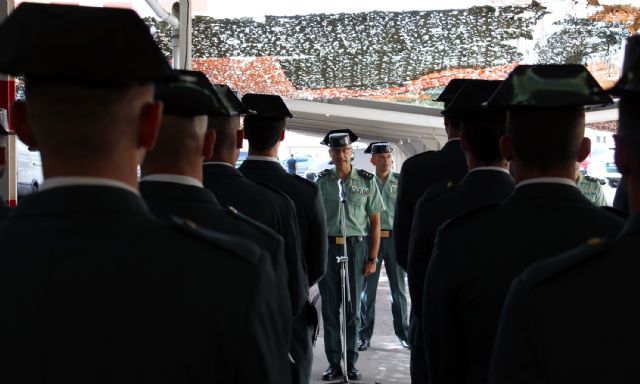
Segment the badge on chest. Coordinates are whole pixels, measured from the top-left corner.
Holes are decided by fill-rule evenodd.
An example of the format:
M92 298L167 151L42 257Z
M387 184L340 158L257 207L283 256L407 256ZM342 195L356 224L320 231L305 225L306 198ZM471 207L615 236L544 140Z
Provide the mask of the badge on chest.
M368 196L369 192L369 188L359 186L355 185L353 185L349 188L351 188L351 194L361 195L364 196Z

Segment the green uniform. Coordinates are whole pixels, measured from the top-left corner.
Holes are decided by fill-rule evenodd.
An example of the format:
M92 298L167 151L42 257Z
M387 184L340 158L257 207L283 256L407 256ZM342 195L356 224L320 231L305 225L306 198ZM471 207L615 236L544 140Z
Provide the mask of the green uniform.
M587 198L593 203L598 206L606 206L607 204L599 179L589 176L583 176L581 173L576 184L578 188L586 198Z
M391 306L395 334L401 340L407 341L408 329L407 303L405 281L406 272L397 264L392 230L397 194L399 174L391 173L384 184L375 176L377 186L380 191L386 210L381 213L381 228L380 249L378 253L378 260L375 273L365 278L365 286L361 299L361 327L358 332L360 340L370 341L373 334L375 315L375 305L377 288L383 260L389 281L392 299Z
M369 255L367 237L369 229L369 216L382 211L384 207L373 174L353 167L344 185L346 222L346 240L348 257L349 281L351 296L351 310L347 310L347 357L349 366L354 366L358 358L356 333L360 326L360 298L364 284L363 267ZM329 240L327 273L319 283L319 287L322 299L322 311L324 327L325 352L330 365L339 365L341 357L340 319L341 295L340 269L335 257L343 255L339 189L338 185L339 177L334 169L321 172L317 181L322 195L327 221L327 229Z

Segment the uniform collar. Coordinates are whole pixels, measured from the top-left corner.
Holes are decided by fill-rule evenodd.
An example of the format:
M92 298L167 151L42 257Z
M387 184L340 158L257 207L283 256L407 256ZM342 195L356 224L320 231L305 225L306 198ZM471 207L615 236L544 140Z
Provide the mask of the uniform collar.
M180 184L193 186L197 187L204 188L202 182L192 177L183 175L171 174L151 174L141 178L140 181L147 181L170 182Z
M278 158L267 156L260 156L254 155L250 155L245 159L247 160L266 161L279 163L279 162Z
M545 183L562 184L574 187L576 187L576 183L572 180L567 178L557 177L540 177L538 178L533 178L521 181L514 187L517 188L527 185L534 184Z
M40 189L42 191L56 188L74 186L104 186L113 187L126 190L139 196L138 190L125 183L113 179L93 177L88 177L72 176L70 177L53 177L45 179Z
M509 171L506 169L502 167L490 166L483 166L481 167L476 167L467 171L470 173L476 171L497 171L509 174Z
M226 162L218 161L206 161L208 162L204 162L203 165L225 165L230 167L235 168L235 166Z

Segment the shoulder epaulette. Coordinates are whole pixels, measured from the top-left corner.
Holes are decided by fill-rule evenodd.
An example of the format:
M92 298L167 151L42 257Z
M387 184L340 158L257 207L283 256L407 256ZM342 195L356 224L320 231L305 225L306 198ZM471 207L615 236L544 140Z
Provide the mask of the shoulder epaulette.
M318 188L316 183L306 178L296 174L297 175L292 175L294 174L290 175L295 178L295 180L299 182L304 185L305 185L314 189Z
M254 228L277 240L278 234L270 228L254 220L243 214L233 207L232 206L228 206L223 209L229 214L229 215L242 222Z
M610 243L605 239L596 237L588 240L582 245L572 250L567 252L542 261L525 270L522 276L523 280L529 288L533 288L544 283L582 263L591 260L596 256L602 254L605 250L609 248Z
M435 185L431 187L425 192L424 197L424 202L429 201L437 198L447 194L456 188L459 185L451 181L448 181L441 184Z
M465 221L481 215L488 212L495 210L502 203L492 203L487 205L477 208L471 210L450 219L443 224L441 228L445 228L449 229Z
M592 176L587 175L583 177L585 178L585 179L592 182L596 182L602 185L603 185L607 182L603 180Z
M256 247L249 243L239 241L226 235L212 231L198 225L192 221L171 215L170 218L170 223L176 228L182 232L219 248L221 248L228 252L239 255L245 259L250 261L255 264L259 258L259 254ZM256 252L249 252L249 249L256 250ZM244 246L244 248L247 252L242 251Z
M328 175L331 173L330 169L326 169L322 171L318 174L318 178L327 176Z
M396 172L392 172L392 175L396 177L397 178L401 177L400 176L400 174Z
M360 176L366 179L370 180L374 178L374 174L362 169L358 169L357 172Z

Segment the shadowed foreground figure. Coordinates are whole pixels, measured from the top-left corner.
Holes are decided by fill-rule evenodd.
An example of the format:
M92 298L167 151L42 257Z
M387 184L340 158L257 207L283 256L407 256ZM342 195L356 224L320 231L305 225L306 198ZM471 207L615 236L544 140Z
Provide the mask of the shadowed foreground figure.
M640 272L640 261L638 257L640 246L640 118L638 107L640 103L640 85L638 81L640 38L635 36L628 39L622 78L610 92L620 96L620 122L618 134L614 136L616 143L616 164L625 178L631 216L622 233L609 239L593 238L581 247L529 268L514 280L505 303L492 358L490 383L631 383L640 381L640 372L637 368L640 340L640 310L638 306L640 287L637 277Z
M513 163L517 183L514 191L502 204L470 212L450 221L438 231L426 279L423 303L423 326L431 383L486 383L490 357L504 298L512 279L533 263L572 248L594 236L616 234L624 223L618 217L595 206L581 194L573 181L576 161L581 162L590 152L590 142L584 135L584 105L610 103L611 99L606 95L582 65L517 66L489 101L489 106L509 106L506 133L499 143L504 158Z
M155 142L163 105L154 101L153 81L169 77L171 70L142 20L131 10L32 4L24 3L0 26L0 43L8 50L0 59L0 72L25 76L26 102L17 102L12 114L12 126L23 142L41 151L45 180L41 191L24 199L0 228L3 251L0 260L0 381L4 383L162 383L195 382L237 383L260 382L278 383L288 379L288 365L270 359L280 339L278 306L273 302L275 282L266 258L255 246L203 230L180 219L168 224L151 217L136 190L136 164Z

